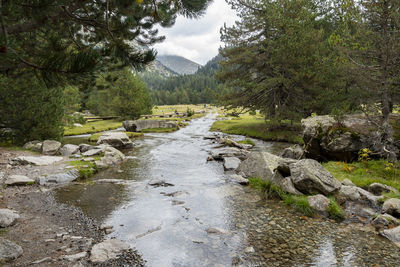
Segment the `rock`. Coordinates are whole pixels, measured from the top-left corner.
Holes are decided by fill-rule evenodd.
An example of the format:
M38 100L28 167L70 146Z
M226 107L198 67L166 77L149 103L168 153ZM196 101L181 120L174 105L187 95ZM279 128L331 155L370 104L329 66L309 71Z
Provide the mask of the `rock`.
M234 157L238 158L242 160L247 158L249 154L249 152L245 150L237 149L239 148L229 147L226 147L217 149L211 151L211 156L216 160L222 160L226 157Z
M81 156L90 157L102 154L104 151L104 149L100 148L93 148L95 149L91 149L81 154L83 155Z
M12 260L17 258L22 255L23 251L23 249L18 245L13 242L10 241L0 237L0 262Z
M307 200L310 206L314 209L320 212L326 212L326 210L330 203L330 200L326 197L323 195L320 194L316 195L307 197Z
M83 127L83 125L79 123L73 123L73 126L76 127Z
M234 174L229 177L237 183L243 185L247 185L249 184L249 180L245 178L243 178L243 176L235 174Z
M31 141L25 144L23 147L25 149L34 151L39 152L41 151L42 143L40 141L36 140L35 141Z
M342 185L349 186L355 186L353 182L350 180L346 178L347 179L342 180Z
M396 244L396 245L400 247L400 226L397 227L392 229L388 229L384 230L379 234L385 237Z
M388 214L380 214L375 218L373 219L371 223L374 227L378 229L390 227L388 226L391 225L398 226L400 223L400 221L394 217Z
M45 155L56 155L59 151L61 147L61 143L57 141L51 140L45 140L42 144L41 153Z
M368 191L369 191L376 195L382 195L382 193L386 193L391 192L391 191L396 193L399 194L399 191L396 189L390 186L385 185L380 183L373 183L368 187Z
M100 184L125 184L129 182L130 181L119 179L97 179L93 182Z
M111 239L97 244L92 247L91 252L90 261L94 263L100 263L104 262L108 260L116 259L121 254L125 251L129 250L129 245L121 241L115 239Z
M224 235L226 235L230 233L227 230L215 227L216 228L209 228L205 230L208 234Z
M331 175L321 164L314 160L310 159L303 159L291 165L290 164L291 178L296 189L303 193L308 194L321 193L325 195L329 195L333 194L339 190L342 184Z
M382 207L382 213L386 213L392 215L396 217L400 217L400 199L394 198L392 198L385 201Z
M102 135L99 138L97 142L98 145L105 144L109 145L116 148L129 148L133 147L133 144L129 138L126 134L127 133L119 132L107 132Z
M225 157L224 160L224 167L225 171L232 171L236 170L239 166L241 162L241 160L235 157Z
M52 259L51 257L46 257L44 258L43 258L39 260L37 260L33 262L31 262L31 265L35 265L43 263L49 261L53 260Z
M39 182L40 185L45 185L64 184L69 183L73 181L74 181L80 177L80 174L78 170L77 169L73 169L66 172L55 174L47 175L49 176L40 177Z
M12 175L8 177L7 177L5 181L5 184L8 185L21 185L34 184L35 182L35 181L31 179L26 176L20 175Z
M359 192L357 187L353 186L351 186L343 185L340 189L338 193L338 195L346 200L355 201L359 201L361 200L361 196Z
M123 153L116 149L112 147L107 147L104 152L104 155L99 161L95 161L96 166L100 169L103 169L120 163L125 160L125 156Z
M63 146L60 150L61 155L66 156L70 156L70 155L78 153L80 150L79 151L79 146L70 144L67 144Z
M1 184L5 181L3 181L5 177L5 173L4 172L0 172L0 184Z
M50 165L63 160L63 157L51 156L19 156L19 157L11 159L9 161L11 165L28 165L43 166Z
M324 116L316 116L307 118L302 120L303 135L303 139L307 149L306 153L306 157L321 160L352 161L357 159L359 150L364 148L368 148L373 151L376 138L377 128L364 114L353 114L349 115L343 116L339 124L333 117L328 115ZM394 116L398 115L390 115Z
M7 227L15 224L15 223L20 217L17 212L12 210L6 209L0 209L0 227Z
M256 250L252 247L248 247L243 251L246 253L254 253L255 251Z
M173 184L165 182L164 180L154 179L153 179L149 181L148 185L155 187L167 187L174 186Z
M284 158L289 158L298 160L304 158L304 151L301 145L295 145L284 149L280 156Z
M80 152L83 153L89 150L94 149L94 146L86 144L80 144L79 147Z
M162 128L178 128L178 124L176 122L161 120L137 120L133 121L124 121L123 123L123 127L127 130L125 131L134 132L139 132L145 129Z
M77 261L86 257L87 256L87 252L85 251L83 252L81 252L76 254L70 255L66 255L63 257L64 259L69 261L72 262Z
M282 181L280 185L283 190L288 193L296 195L303 195L302 193L295 188L291 179L291 177L285 177Z

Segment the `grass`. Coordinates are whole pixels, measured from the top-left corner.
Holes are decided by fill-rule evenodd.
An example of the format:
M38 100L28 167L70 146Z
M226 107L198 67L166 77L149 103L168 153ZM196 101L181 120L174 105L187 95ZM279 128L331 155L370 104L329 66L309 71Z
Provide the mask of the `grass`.
M180 113L185 112L186 112L188 108L191 110L198 111L203 110L205 109L203 104L198 104L200 105L169 105L155 106L153 109L153 115L160 115L164 114L173 113L176 111Z
M252 140L248 139L244 139L246 140L239 141L236 143L243 144L248 144L254 146L255 146L255 144Z
M249 181L250 186L261 192L266 199L278 199L283 200L285 204L292 207L304 215L310 217L314 216L316 214L316 210L310 206L306 196L294 195L285 192L278 186L273 184L272 182L263 180L259 178L250 178ZM328 216L333 219L337 221L341 221L345 218L345 214L342 208L336 202L334 198L330 198L330 203L327 209Z
M223 132L229 134L234 134L261 139L267 141L280 141L301 144L303 143L300 126L300 123L296 123L292 126L287 125L286 127L278 127L270 121L265 121L264 117L259 115L251 115L247 113L238 117L234 117L230 120L217 121L211 126L211 131L218 131Z
M84 134L88 134L101 132L109 130L118 129L116 128L122 127L122 122L114 120L102 120L104 121L99 121L89 122L83 125L83 127L65 127L64 132L64 136L79 135Z
M364 163L362 162L354 162L350 164L345 163L341 162L337 162L331 161L332 162L323 163L323 165L334 177L340 181L347 179L351 180L356 186L366 189L373 183L381 183L395 188L400 191L400 170L399 165L395 166L391 166L389 162L385 160L372 160Z
M91 177L98 172L98 170L96 164L93 162L86 162L81 160L77 160L75 161L70 161L69 164L71 166L76 167L80 174L79 179L83 180ZM99 160L101 156L97 156L92 158L96 159L94 160Z
M91 135L88 139L89 142L97 142L100 136L104 134L104 132L100 132L102 133L96 133ZM123 132L126 133L129 138L132 139L140 137L141 137L145 134L138 132Z

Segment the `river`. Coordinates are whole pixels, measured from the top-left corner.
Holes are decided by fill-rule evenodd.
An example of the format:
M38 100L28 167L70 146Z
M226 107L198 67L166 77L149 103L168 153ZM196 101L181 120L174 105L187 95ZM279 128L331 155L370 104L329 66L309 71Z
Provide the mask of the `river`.
M133 181L127 185L86 183L69 185L58 190L56 195L60 202L71 204L80 208L89 216L114 227L114 231L110 236L128 242L141 253L148 266L160 267L177 266L373 266L400 266L400 250L395 245L359 224L347 222L339 224L328 220L306 218L281 202L262 199L253 189L234 184L224 172L221 162L206 162L209 151L216 145L202 138L210 134L209 129L215 119L216 114L210 114L203 118L192 121L188 126L174 133L162 134L149 134L136 142L137 147L127 153L131 157L120 166L99 173L92 179L123 179ZM255 149L278 153L286 144L258 141ZM172 186L153 187L148 184L153 179L161 179Z

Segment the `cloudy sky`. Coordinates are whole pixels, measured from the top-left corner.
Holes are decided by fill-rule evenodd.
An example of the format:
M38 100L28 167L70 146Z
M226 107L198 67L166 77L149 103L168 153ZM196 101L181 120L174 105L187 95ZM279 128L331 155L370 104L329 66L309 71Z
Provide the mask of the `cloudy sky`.
M226 4L225 0L214 0L214 2L209 6L205 15L199 19L190 20L183 17L178 17L175 25L171 28L160 28L160 34L166 36L166 40L165 41L154 46L159 55L179 55L203 65L212 58L217 55L219 46L221 46L219 30L226 23L231 26L237 18L234 11Z

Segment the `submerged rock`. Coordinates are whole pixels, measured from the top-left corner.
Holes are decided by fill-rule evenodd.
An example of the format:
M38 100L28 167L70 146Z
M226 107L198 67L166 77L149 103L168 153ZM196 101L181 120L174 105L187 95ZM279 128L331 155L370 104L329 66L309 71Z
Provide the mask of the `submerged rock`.
M5 181L5 184L10 186L15 185L21 185L34 184L35 182L34 180L29 178L29 177L22 175L12 175L8 177L7 177Z
M59 151L61 147L61 143L57 141L53 140L45 140L42 145L41 149L41 153L45 155L56 155Z
M333 175L326 170L321 164L314 160L310 159L303 159L291 165L290 164L291 178L295 187L301 192L307 194L321 193L325 195L331 195L338 191L341 187L341 183L333 177Z
M0 262L12 260L17 258L22 255L23 251L23 249L18 245L6 239L0 237Z
M15 224L16 221L20 218L19 214L15 211L7 209L0 209L0 227L7 227Z
M90 259L91 262L96 263L100 263L104 262L108 260L117 259L119 255L128 250L129 250L130 246L128 244L116 239L111 239L97 244L92 247L90 254L91 254Z

